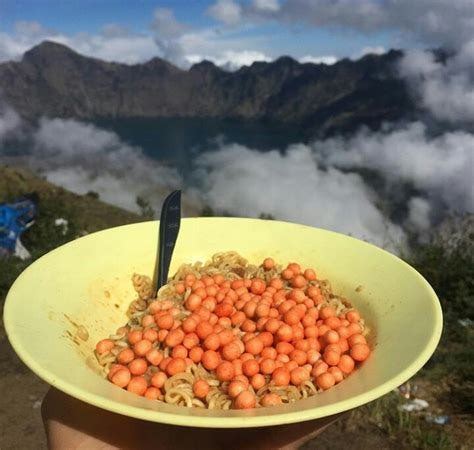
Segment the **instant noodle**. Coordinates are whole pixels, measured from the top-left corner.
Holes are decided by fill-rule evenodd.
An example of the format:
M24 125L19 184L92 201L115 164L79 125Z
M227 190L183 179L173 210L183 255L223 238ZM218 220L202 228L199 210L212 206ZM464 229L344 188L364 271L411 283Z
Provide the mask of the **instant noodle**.
M97 343L95 353L108 379L119 387L152 400L190 407L214 409L244 409L277 405L296 401L330 388L350 375L371 353L366 338L368 331L363 319L347 300L333 293L328 280L319 280L315 271L295 263L282 267L267 257L260 266L252 265L235 252L216 253L208 263L183 264L154 299L151 279L136 274L131 278L138 297L128 309L129 322L114 334Z

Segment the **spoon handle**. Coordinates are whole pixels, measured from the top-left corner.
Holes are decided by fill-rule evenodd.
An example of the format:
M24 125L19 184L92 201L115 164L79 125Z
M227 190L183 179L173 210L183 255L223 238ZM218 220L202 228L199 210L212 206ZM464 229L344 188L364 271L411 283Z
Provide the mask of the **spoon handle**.
M180 228L181 212L181 191L177 190L172 192L165 200L162 207L160 220L159 239L159 256L158 265L157 290L167 282L169 268L173 252Z

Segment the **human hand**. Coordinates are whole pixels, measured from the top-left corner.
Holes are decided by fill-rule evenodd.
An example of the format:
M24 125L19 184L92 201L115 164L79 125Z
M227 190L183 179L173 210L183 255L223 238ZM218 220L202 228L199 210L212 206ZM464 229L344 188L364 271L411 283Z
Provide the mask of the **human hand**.
M189 450L193 449L218 450L237 450L244 449L261 450L280 449L285 450L296 449L319 434L328 426L337 420L340 415L294 424L258 428L236 429L216 429L183 427L144 421L113 413L93 406L69 396L54 388L50 388L42 403L42 415L50 450L103 450L120 449Z

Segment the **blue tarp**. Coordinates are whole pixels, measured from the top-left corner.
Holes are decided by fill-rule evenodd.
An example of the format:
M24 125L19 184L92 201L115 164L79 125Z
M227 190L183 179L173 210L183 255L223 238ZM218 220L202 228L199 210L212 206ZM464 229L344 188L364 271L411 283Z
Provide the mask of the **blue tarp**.
M33 224L37 211L37 196L33 194L28 194L10 203L0 203L0 255L11 255L15 254L19 244L21 245L20 239L22 234L27 228Z

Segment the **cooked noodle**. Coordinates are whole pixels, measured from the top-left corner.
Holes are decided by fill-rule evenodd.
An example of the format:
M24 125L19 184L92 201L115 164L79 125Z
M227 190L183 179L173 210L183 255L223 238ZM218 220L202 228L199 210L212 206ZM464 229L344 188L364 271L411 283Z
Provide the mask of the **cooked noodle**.
M177 294L176 287L189 273L200 279L204 275L222 274L227 281L245 278L260 278L267 282L281 273L284 266L276 265L268 271L261 266L251 265L236 252L224 252L213 255L211 259L205 263L184 264L179 267L175 274L157 293L157 297L153 299L153 290L151 278L134 273L131 281L138 296L131 304L127 313L129 319L127 325L108 337L115 344L111 350L102 354L96 353L99 364L103 366L105 376L117 358L117 354L122 350L130 347L127 337L127 330L138 330L143 331L149 328L158 329L154 323L146 328L142 326L142 319L149 313L148 309L153 302L169 302L179 310L176 316L176 320L183 320L192 313L182 306L191 294L191 288L187 288L182 294ZM179 406L213 409L231 409L232 399L227 393L228 382L220 382L214 373L207 370L200 364L189 364L185 372L176 374L168 378L161 389L162 394L158 399L167 403ZM261 406L262 397L269 393L278 394L283 403L290 403L317 394L320 390L310 379L299 386L290 385L285 387L275 386L270 375L265 375L265 385L256 391L256 407ZM317 310L329 305L335 309L337 316L352 309L348 301L344 298L334 294L328 281L316 279L308 282L308 285L318 287L323 297L324 301L316 305ZM193 384L200 379L206 380L211 388L204 399L195 397L193 393ZM155 341L153 347L163 352L165 358L170 356L170 348L161 342ZM149 366L144 376L149 381L153 375L159 371L158 367ZM364 336L368 331L362 319L358 322ZM291 286L287 284L282 288L290 290ZM240 336L245 333L239 330ZM254 391L250 385L249 390Z

